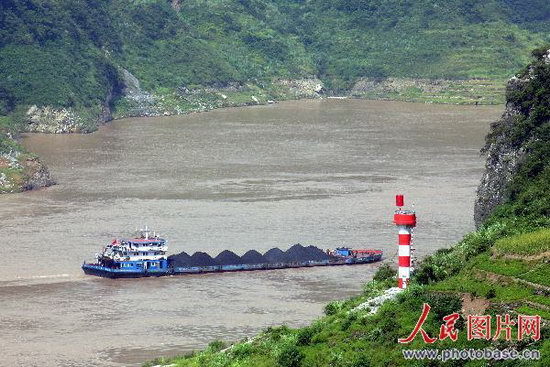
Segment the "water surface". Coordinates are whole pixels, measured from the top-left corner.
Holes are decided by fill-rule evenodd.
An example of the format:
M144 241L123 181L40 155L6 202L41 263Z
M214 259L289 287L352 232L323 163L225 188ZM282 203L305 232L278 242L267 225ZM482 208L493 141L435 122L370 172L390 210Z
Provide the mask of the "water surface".
M501 107L469 107L355 100L316 100L280 103L276 105L221 110L178 117L128 119L117 121L90 135L30 135L23 143L43 158L59 185L43 190L0 197L1 245L0 290L0 343L2 347L1 366L108 366L137 365L156 356L177 354L202 347L214 339L238 340L271 325L303 326L320 315L327 301L360 293L362 284L371 278L376 265L216 274L136 280L107 280L82 275L80 265L84 259L91 259L103 244L146 224L168 239L171 252L203 250L215 255L226 248L240 254L251 248L264 251L276 246L285 248L294 243L330 248L341 245L384 249L387 261L396 261L397 233L391 222L395 193L404 193L408 204L414 203L419 219L414 241L419 258L453 242L473 228L472 214L475 191L484 164L478 153L490 123L498 117Z

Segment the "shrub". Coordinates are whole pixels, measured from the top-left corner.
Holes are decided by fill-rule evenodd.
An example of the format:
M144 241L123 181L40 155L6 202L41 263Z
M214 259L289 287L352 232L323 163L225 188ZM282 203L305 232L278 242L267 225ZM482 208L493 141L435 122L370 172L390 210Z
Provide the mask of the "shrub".
M324 311L325 315L330 316L330 315L334 315L340 311L342 307L342 302L340 301L333 301L325 306Z
M281 325L283 326L275 327L269 327L267 328L265 333L271 337L271 339L276 341L279 340L290 333L290 329L285 325Z
M297 339L296 341L297 345L303 346L308 345L310 344L313 337L317 332L317 328L313 327L315 326L311 326L309 327L305 327L300 330L297 335Z
M454 294L428 293L426 296L426 301L431 307L431 311L434 315L434 316L438 321L443 319L443 317L456 312L460 311L462 307L462 302L459 296Z
M538 60L542 60L543 56L546 55L546 54L550 48L550 44L546 44L546 45L540 47L533 50L532 52L532 56L536 58Z
M357 313L355 312L350 312L344 320L341 326L341 330L346 331L351 326L353 322L357 320Z
M7 153L11 151L22 151L23 149L19 144L4 134L0 132L0 154Z
M423 260L413 275L414 280L420 284L427 284L436 281L444 280L450 276L457 274L463 267L465 262L486 251L493 245L496 240L506 234L511 229L504 223L497 220L475 232L466 235L463 240L453 247L448 249L441 249L437 251Z
M231 355L237 359L241 359L245 358L254 353L255 349L251 343L240 343L231 348Z
M288 346L282 350L278 357L277 361L279 366L284 367L300 367L304 356L300 350L295 346Z
M378 281L384 281L388 279L392 279L396 277L397 270L389 264L387 263L384 264L378 268L373 278L373 280Z
M370 367L371 365L369 358L364 354L360 354L354 362L353 361L352 367Z
M209 343L208 348L211 352L218 352L223 349L227 347L226 343L220 340L216 340Z

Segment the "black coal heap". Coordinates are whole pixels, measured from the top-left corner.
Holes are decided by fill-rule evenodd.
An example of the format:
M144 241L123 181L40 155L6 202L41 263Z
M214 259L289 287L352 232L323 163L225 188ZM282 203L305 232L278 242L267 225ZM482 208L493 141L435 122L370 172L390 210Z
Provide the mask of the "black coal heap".
M204 252L196 252L191 256L184 252L169 256L168 258L173 267L208 266L220 265L257 264L272 263L270 264L295 262L318 261L328 260L332 258L322 250L314 246L305 247L299 244L295 244L287 250L283 251L278 248L273 248L269 250L263 255L254 249L247 252L241 257L229 250L224 250L214 258Z
M209 266L218 265L216 261L209 255L207 253L201 252L196 252L191 256L189 260L190 266Z
M269 250L262 256L270 263L282 263L289 262L289 260L285 252L278 248L273 248Z
M172 265L172 266L177 267L183 267L190 266L190 258L192 257L185 252L181 252L181 253L173 255L168 256L168 259Z
M250 250L244 254L241 258L241 263L244 264L256 264L267 263L267 261L260 253L255 250Z
M241 264L242 262L242 258L237 255L233 252L228 250L223 250L220 254L216 256L215 260L218 264L223 265L230 265Z

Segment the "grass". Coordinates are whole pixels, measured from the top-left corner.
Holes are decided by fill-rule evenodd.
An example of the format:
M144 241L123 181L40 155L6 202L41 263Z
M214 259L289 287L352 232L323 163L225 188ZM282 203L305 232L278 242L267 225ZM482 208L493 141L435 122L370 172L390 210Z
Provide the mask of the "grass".
M24 182L24 178L23 169L19 168L0 168L0 178L4 177L6 182L4 185L0 185L0 193L12 193L21 191L21 187Z
M544 264L539 264L535 266L532 270L517 277L518 278L534 283L546 286L546 287L550 287L550 264L546 263L542 263Z
M429 289L448 292L469 293L477 297L489 298L493 303L533 302L543 305L550 305L550 297L536 294L537 288L550 287L550 265L542 260L528 260L497 258L490 256L491 251L487 251L470 260L457 275L448 278L440 282L430 285ZM522 251L524 244L519 245L518 241L524 238L528 239L541 238L541 232L547 232L543 230L535 231L503 238L496 241L492 250L496 252L499 245L511 239L510 243L514 243L513 249ZM534 284L532 287L524 284L521 280L527 281ZM537 247L542 252L546 251L544 247ZM530 250L529 254L537 254Z
M519 276L532 270L532 265L529 264L520 260L495 259L491 258L488 254L483 254L477 257L473 265L475 268L483 270L497 274L508 276Z
M482 79L450 80L440 79L436 80L418 79L391 78L387 80L380 79L368 90L352 90L351 96L360 98L397 100L411 102L453 104L503 104L505 99L504 90L505 81L501 79ZM360 86L361 82L357 85Z
M221 366L263 366L267 367L294 366L349 366L354 367L387 365L396 366L411 366L410 361L404 360L401 354L401 348L426 348L420 337L410 344L402 345L396 343L396 338L408 335L418 320L423 301L433 306L423 328L431 336L437 336L442 316L447 315L460 308L460 300L457 296L431 292L425 287L413 286L393 301L385 303L376 314L368 316L365 311L353 312L354 303L343 302L335 313L322 317L306 328L292 329L284 326L269 328L252 339L234 344L228 347L210 346L203 351L171 359L157 360L146 364L151 367L154 363L173 364L178 367ZM460 335L455 343L448 340L435 342L430 348L474 348L495 347L492 342L477 340L467 341L464 322L460 320L457 326ZM516 309L524 314L540 314L545 317L544 311L533 307L520 307ZM544 341L534 342L526 340L522 348L540 348ZM501 340L498 348L517 347L514 343ZM363 295L360 300L365 300L367 296ZM501 312L497 310L488 312Z
M496 254L501 255L509 254L514 255L534 255L544 253L550 251L550 229L541 229L541 230L500 239L495 244L495 250Z
M491 298L492 301L497 302L511 302L520 301L528 298L533 294L533 290L527 287L514 284L507 284L501 285L487 280L477 279L464 274L461 274L433 285L429 286L428 290L463 293L470 293L476 297ZM494 292L493 296L489 295Z
M461 297L464 293L490 301L490 306L484 313L491 315L515 313L529 315L540 315L543 319L550 320L550 298L538 289L516 282L534 273L540 273L541 280L547 277L547 264L539 260L524 261L517 259L494 258L490 256L492 248L499 239L526 229L521 221L520 227L512 228L507 226L517 226L519 222L509 222L499 226L495 224L476 233L468 235L459 245L431 256L432 260L424 266L445 266L454 270L456 259L463 259L458 273L444 272L437 276L445 278L425 285L418 284L418 280L397 298L382 305L374 315L368 315L369 310L351 311L358 305L377 295L395 283L394 274L387 267L380 270L375 277L377 281L368 282L362 295L348 300L330 302L325 308L325 315L306 328L292 329L285 327L270 328L249 341L239 342L222 351L209 348L191 355L165 360L165 364L174 364L179 367L220 366L278 366L347 366L411 366L410 362L403 359L400 349L425 348L425 345L419 337L410 344L402 345L396 343L396 339L407 336L417 322L423 302L433 306L423 328L431 336L437 336L444 316L460 310L462 306ZM457 326L459 336L457 341L438 341L429 348L479 348L496 347L494 342L466 339L465 320L459 319ZM527 340L507 342L501 338L498 342L498 348L531 349L545 350L550 348L550 341L544 339L537 342ZM544 366L548 364L550 355L543 352L541 361L526 366ZM543 325L543 336L550 330ZM496 366L507 366L499 362L495 362Z
M550 298L535 287L529 287L515 281L533 273L535 268L544 279L547 265L541 261L495 258L490 256L492 247L499 238L518 231L525 231L525 227L507 228L509 224L487 228L466 237L459 245L431 256L432 260L426 266L444 266L454 269L456 259L463 259L459 272L445 272L444 279L423 285L416 278L413 285L394 299L383 304L374 315L368 314L369 310L353 311L356 306L380 294L395 283L394 272L383 266L372 281L366 284L362 295L350 299L331 302L325 308L325 315L306 328L292 329L284 326L269 328L251 340L236 343L226 348L210 346L203 351L171 359L161 360L165 364L173 364L178 367L227 366L260 366L269 367L292 366L317 366L321 367L338 366L354 367L387 365L396 366L411 366L410 361L404 360L400 349L425 348L426 344L418 337L411 344L401 345L396 343L397 339L408 335L418 320L423 303L429 303L432 308L423 328L430 336L437 336L444 316L461 311L461 294L468 293L477 298L486 298L491 304L485 313L491 315L515 313L530 315L540 315L543 319L550 320L550 313L545 306L550 306ZM461 317L455 327L460 331L457 342L439 340L429 348L495 348L494 342L478 340L467 341L464 321ZM498 348L533 349L550 349L550 341L544 339L537 342L527 340L507 342L501 338L498 342ZM546 366L550 355L543 353L541 362L527 365ZM543 335L549 331L543 324ZM496 361L495 366L507 366Z
M550 320L550 313L548 310L544 309L540 309L528 306L521 306L516 309L516 313L526 315L531 315L535 316L538 315L547 320Z

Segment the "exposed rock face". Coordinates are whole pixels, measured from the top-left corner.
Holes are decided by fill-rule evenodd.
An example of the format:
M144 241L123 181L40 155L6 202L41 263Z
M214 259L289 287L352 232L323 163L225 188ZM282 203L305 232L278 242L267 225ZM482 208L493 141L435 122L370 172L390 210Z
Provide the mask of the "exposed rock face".
M36 157L28 157L22 162L25 181L22 187L23 190L31 190L54 185L55 181L51 177L49 172L46 166Z
M27 124L25 131L30 132L59 134L66 133L87 133L95 131L99 125L103 124L113 119L111 108L111 104L116 97L120 95L122 87L121 82L116 77L109 88L102 102L98 102L95 106L86 108L81 107L69 108L46 106L30 106L26 113L25 117Z
M63 108L43 107L31 106L26 114L28 121L27 132L54 133L69 133L80 132L83 123L80 117L73 112L72 110Z
M199 96L206 93L219 94L226 97L224 93L229 94L231 93L244 92L248 90L248 88L245 84L238 82L229 82L227 83L219 84L214 86L196 87L190 87L183 85L176 89L177 94L182 97L196 95L194 96Z
M531 112L522 110L521 101L512 102L509 98L501 119L491 125L491 130L486 140L486 145L482 150L487 156L485 171L477 191L477 198L474 210L474 219L477 227L490 216L496 206L504 203L509 199L507 189L509 184L528 154L526 148L534 139L532 131L519 141L510 139L511 134L519 118L523 118ZM535 78L532 66L522 77L512 77L507 84L507 95L513 95L514 92L522 89ZM550 64L550 49L542 58L543 63Z
M126 69L122 69L122 77L124 86L122 91L123 97L128 106L126 114L128 116L156 116L161 114L156 105L156 98L151 94L141 88L139 80Z
M283 86L287 88L294 94L296 98L319 98L324 91L325 90L323 82L317 78L308 78L306 79L282 79L275 82L277 84Z
M422 88L424 91L435 94L440 93L446 86L448 84L446 80L440 79L424 79L402 78L395 78L390 77L386 78L361 78L355 83L350 92L351 95L359 95L363 93L376 92L393 93L402 91L408 88Z
M523 146L517 146L509 142L506 138L506 132L510 130L518 113L512 105L507 105L506 109L500 120L492 124L491 130L501 132L493 136L492 141L488 141L482 152L487 152L487 159L483 176L477 191L477 197L474 210L474 220L477 227L491 214L495 207L505 202L507 198L506 193L507 184L510 182L526 153ZM510 88L514 83L509 83Z
M122 92L122 97L117 103L116 118L133 117L178 115L195 112L200 112L225 107L237 107L273 103L278 100L283 100L307 98L320 98L325 89L322 81L314 77L301 79L278 79L267 83L247 82L227 82L204 86L188 85L182 85L168 93L153 94L143 90L138 79L126 70L122 70L124 85Z
M8 193L24 191L54 185L55 183L52 179L48 170L40 161L36 156L15 150L0 155L0 193Z

